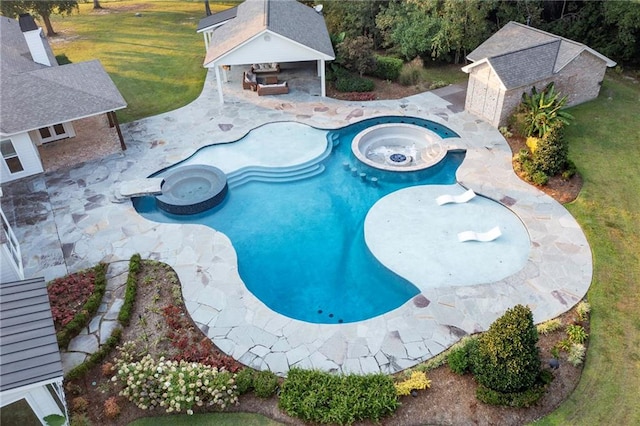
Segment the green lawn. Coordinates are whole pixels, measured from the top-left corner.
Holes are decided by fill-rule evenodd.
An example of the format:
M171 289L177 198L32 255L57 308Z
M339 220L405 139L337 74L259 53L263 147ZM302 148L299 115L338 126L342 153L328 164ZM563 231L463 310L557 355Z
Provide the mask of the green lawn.
M590 342L583 375L576 391L556 412L542 420L541 424L569 424L576 425L599 424L640 425L640 85L618 78L607 78L598 99L571 109L576 120L567 130L567 137L570 142L570 156L576 163L584 179L584 187L578 199L567 207L580 223L590 243L594 258L594 278L588 296L592 309Z
M258 414L238 413L207 413L209 414L180 415L146 418L139 419L129 424L129 426L179 426L183 425L196 426L207 426L211 425L222 426L235 426L239 425L246 426L274 426L282 424Z
M200 94L206 73L203 63L205 51L202 35L196 33L197 22L204 16L203 1L148 1L101 1L104 11L92 11L92 2L80 4L80 12L69 16L52 15L53 29L62 36L51 40L55 55L64 54L73 62L99 59L128 103L128 108L117 112L120 122L127 122L168 111L188 104ZM222 10L230 6L211 1L212 11Z

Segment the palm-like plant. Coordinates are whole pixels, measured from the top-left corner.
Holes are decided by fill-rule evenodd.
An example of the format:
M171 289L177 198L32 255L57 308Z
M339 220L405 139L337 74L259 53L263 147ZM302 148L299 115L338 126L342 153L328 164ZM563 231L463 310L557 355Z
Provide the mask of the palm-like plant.
M552 128L560 122L567 126L574 117L567 112L562 110L567 100L567 96L561 97L555 90L554 83L550 82L542 91L538 92L534 86L532 89L531 94L523 93L522 98L522 104L526 114L525 120L526 124L526 136L533 136L542 137Z

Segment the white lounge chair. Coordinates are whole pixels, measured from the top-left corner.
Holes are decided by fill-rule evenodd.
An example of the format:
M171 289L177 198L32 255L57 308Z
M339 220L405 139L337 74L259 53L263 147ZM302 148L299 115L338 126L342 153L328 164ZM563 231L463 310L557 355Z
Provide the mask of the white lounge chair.
M486 232L482 232L466 231L458 233L458 238L460 242L473 241L488 242L493 241L502 235L500 228L497 226Z
M443 205L449 203L465 203L469 201L476 196L475 192L471 189L470 189L465 192L461 194L457 195L453 195L449 194L442 195L436 198L437 205Z

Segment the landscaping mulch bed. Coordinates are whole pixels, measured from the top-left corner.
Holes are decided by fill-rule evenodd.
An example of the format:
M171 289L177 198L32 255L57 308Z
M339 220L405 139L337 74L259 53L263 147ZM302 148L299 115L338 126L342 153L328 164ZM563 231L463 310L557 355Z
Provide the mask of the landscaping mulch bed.
M475 395L476 385L471 375L459 376L451 372L446 365L430 371L427 376L432 380L431 389L419 392L417 397L401 397L402 405L394 415L381 421L382 425L459 424L487 424L516 425L528 423L552 411L570 395L580 379L581 369L561 360L561 367L553 371L554 378L544 398L534 407L523 409L489 406L477 401ZM193 343L198 349L200 342L211 342L191 322L182 304L176 301L176 274L166 265L144 261L139 276L137 298L130 325L123 331L123 341L133 341L141 352L148 352L158 359L161 355L170 358L180 355L185 350L200 359L209 358L212 364L226 365L231 370L241 367L236 362L217 351L215 347L206 345L201 349L193 350ZM162 409L142 410L119 395L120 387L110 379L112 373L107 366L114 361L115 351L101 364L95 367L84 377L66 382L67 400L72 411L77 404L77 398L82 397L87 403L83 413L95 425L109 424L116 425L126 425L139 417L158 416L166 414ZM277 397L262 400L251 393L240 397L240 405L230 407L229 411L253 412L263 414L282 423L299 425L304 423L278 410ZM545 363L552 358L551 349L563 337L563 333L559 331L540 337L539 344L542 359ZM115 418L108 418L105 414L105 402L115 395L121 413ZM180 340L175 338L175 319L184 319L186 325L179 327ZM573 322L573 312L569 312L560 317L565 324ZM175 342L191 342L182 349L177 348ZM165 316L166 307L170 307L171 317ZM374 423L359 423L365 425Z

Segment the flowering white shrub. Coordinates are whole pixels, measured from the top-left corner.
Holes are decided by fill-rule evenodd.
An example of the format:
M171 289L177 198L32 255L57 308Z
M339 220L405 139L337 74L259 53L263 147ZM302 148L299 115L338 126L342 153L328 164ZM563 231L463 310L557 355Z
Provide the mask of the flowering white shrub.
M182 361L165 361L163 357L156 361L149 354L138 361L124 360L118 359L116 364L117 372L112 380L121 382L124 388L120 393L141 409L145 410L159 406L165 408L167 413L184 411L193 415L192 407L197 406L216 406L221 409L231 404L237 404L238 400L235 382L235 377L232 373L202 364Z

